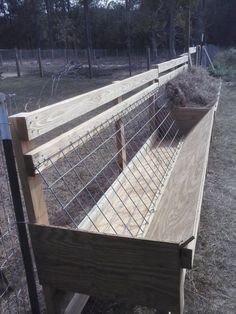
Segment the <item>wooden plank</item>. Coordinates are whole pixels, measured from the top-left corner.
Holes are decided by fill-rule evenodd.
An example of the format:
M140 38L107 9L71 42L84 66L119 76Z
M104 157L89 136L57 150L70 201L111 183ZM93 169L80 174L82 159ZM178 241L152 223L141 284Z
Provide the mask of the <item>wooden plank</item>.
M179 243L184 242L191 238L196 236L196 223L200 214L201 203L202 199L202 194L204 183L204 178L206 171L208 154L213 122L213 108L203 117L186 138L182 147L169 181L163 194L153 219L146 233L145 237L149 239L160 241L164 240L170 242L175 241Z
M187 66L186 64L182 66L173 71L170 72L160 77L159 77L158 81L159 79L159 86L161 86L165 84L171 80L184 71L188 69L188 64Z
M118 166L119 164L120 171L123 171L127 163L126 148L125 144L125 140L124 125L121 119L118 119L115 124L116 130L117 131L116 136L117 147L118 153L117 160Z
M209 112L210 108L206 108L186 107L177 107L179 108L174 108L171 113L173 118L176 122L180 130L182 136L188 134L191 129L202 119L205 114Z
M188 56L186 55L183 56L175 59L158 64L159 74L174 68L188 62Z
M15 157L16 157L17 165L20 176L21 183L26 207L29 220L32 223L38 222L39 223L48 223L48 216L46 204L44 198L43 189L41 180L38 174L33 177L28 177L27 174L25 165L24 160L24 155L32 146L30 142L22 142L19 140L17 131L15 127L14 121L12 121L10 125L11 125L11 133L13 138Z
M196 47L190 47L189 49L189 53L192 54L196 53L197 50Z
M18 132L20 135L22 140L31 140L52 130L76 118L100 107L109 102L138 88L147 84L151 81L157 79L158 71L155 69L146 72L110 85L60 102L28 113L20 113L13 116L16 120L16 118L22 119L18 125Z
M25 158L26 166L27 164L28 173L34 174L34 166L40 166L40 171L47 168L47 167L51 166L51 162L45 162L48 158L52 158L53 161L58 160L61 156L60 152L62 149L66 153L73 149L72 147L67 145L70 143L76 143L72 146L77 147L79 144L78 140L86 134L102 124L113 117L117 116L118 120L118 114L129 107L133 103L138 102L137 106L138 105L145 101L150 93L158 90L158 83L155 83L144 90L140 92L111 108L65 133L42 145L34 149L26 154ZM19 125L22 121L17 118L13 117L9 120ZM132 107L130 110L133 110L133 105Z
M179 246L174 243L167 243L99 234L66 229L57 227L36 225L29 225L29 228L38 271L40 283L46 285L64 290L73 291L103 298L103 299L116 298L120 301L136 304L152 306L167 310L178 310L180 305L180 261Z

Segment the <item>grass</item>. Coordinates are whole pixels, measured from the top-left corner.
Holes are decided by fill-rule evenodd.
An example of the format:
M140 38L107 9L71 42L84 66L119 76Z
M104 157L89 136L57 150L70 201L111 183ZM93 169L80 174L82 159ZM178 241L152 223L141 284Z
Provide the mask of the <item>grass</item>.
M223 77L226 81L235 81L236 79L236 48L232 48L227 50L222 50L215 55L213 62L214 62L215 70L213 73L214 75L219 77L219 76Z

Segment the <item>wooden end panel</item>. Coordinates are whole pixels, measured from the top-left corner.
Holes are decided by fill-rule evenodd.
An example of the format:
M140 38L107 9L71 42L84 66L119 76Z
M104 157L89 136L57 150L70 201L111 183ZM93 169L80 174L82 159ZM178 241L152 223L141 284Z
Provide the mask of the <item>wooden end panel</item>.
M191 129L208 113L211 108L200 108L184 107L174 108L171 113L173 118L176 122L178 126L180 129L181 134L184 135L188 134Z
M59 289L82 293L106 299L116 298L121 301L136 304L152 306L157 306L159 309L178 310L180 305L180 257L178 244L165 243L146 240L129 238L84 232L49 226L35 225L30 225L29 228L39 276L41 284Z

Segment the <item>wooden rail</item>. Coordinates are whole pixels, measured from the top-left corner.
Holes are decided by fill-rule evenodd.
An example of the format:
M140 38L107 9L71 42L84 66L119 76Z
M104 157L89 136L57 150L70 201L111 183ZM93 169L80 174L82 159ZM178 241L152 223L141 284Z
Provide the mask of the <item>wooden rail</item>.
M169 305L169 311L173 308L181 310L181 276L181 267L187 267L188 263L183 260L181 251L178 243L170 244L157 243L141 240L137 242L137 246L132 255L127 254L130 252L129 244L137 240L116 237L117 249L125 245L126 249L118 251L121 261L127 260L126 271L126 278L131 264L136 260L137 252L143 256L142 263L137 264L133 276L139 276L144 270L146 260L150 267L154 267L148 275L152 282L153 297L149 302L142 293L141 287L146 285L145 281L140 277L130 280L126 287L122 285L115 285L119 280L119 274L114 274L114 289L112 293L112 286L107 285L107 276L99 271L100 263L103 256L95 256L93 252L98 252L98 248L104 245L110 248L110 240L105 236L68 230L61 228L54 228L49 226L47 205L45 201L41 180L35 169L45 170L50 165L45 162L49 157L55 161L60 158L59 151L63 149L64 153L69 152L68 142L75 142L87 132L92 130L113 116L120 114L137 101L144 101L161 86L186 69L189 61L188 56L185 55L161 64L157 68L91 92L27 113L21 113L10 117L11 128L14 141L15 152L27 211L31 225L30 231L40 276L40 280L43 285L48 312L52 314L57 313L57 306L54 299L58 289L70 290L86 293L98 293L98 286L103 285L105 296L118 295L125 300L131 288L135 291L133 297L134 302L138 300L142 303L156 304L156 292L160 296L169 287L168 278L162 277L163 267L169 268L174 283L174 293L159 298L159 308L164 308L164 303ZM55 260L62 266L72 267L72 254L79 251L76 245L79 240L82 249L95 262L91 265L91 269L98 267L94 274L100 284L96 287L96 283L86 282L91 277L88 271L82 282L81 272L77 272L83 268L85 260L79 264L75 263L77 270L73 279L73 273L56 272L54 277L52 270ZM111 102L116 102L116 105L78 126L61 135L57 136L43 144L36 145L34 140L39 137L81 116L98 109ZM65 254L65 260L61 261L57 255L55 249L60 243L62 251L56 251ZM80 304L84 304L89 296L79 294L76 298ZM67 236L73 250L69 252L63 237ZM110 276L110 268L109 263L102 266ZM77 289L76 284L81 281L84 285L84 289ZM122 167L124 167L125 151L122 151ZM111 263L115 265L120 261L112 258ZM51 248L51 263L47 258ZM149 247L151 256L144 254ZM169 263L166 267L164 263L167 258ZM33 224L45 224L45 227ZM116 253L114 248L114 257L118 257ZM73 301L70 305L73 310ZM195 52L192 48L190 54ZM159 263L155 262L159 257Z

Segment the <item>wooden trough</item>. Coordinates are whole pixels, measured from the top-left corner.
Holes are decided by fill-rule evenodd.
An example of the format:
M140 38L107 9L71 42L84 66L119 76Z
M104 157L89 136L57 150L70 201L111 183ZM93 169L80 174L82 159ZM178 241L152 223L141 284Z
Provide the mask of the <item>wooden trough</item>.
M61 296L61 291L76 293L64 313L79 313L87 299L88 295L106 299L116 298L120 301L153 307L165 312L182 313L184 304L184 286L185 270L192 268L201 208L202 198L214 117L216 108L176 108L169 113L172 120L178 126L179 134L171 140L161 140L157 146L156 140L162 138L159 109L155 107L155 129L139 148L133 157L127 160L124 139L124 128L122 124L120 113L138 100L147 97L145 101L155 101L159 87L183 71L187 69L188 55L161 64L155 69L89 93L28 113L23 113L10 117L16 155L25 201L30 223L29 229L40 282L44 290L48 313L59 313L60 307L57 295ZM113 116L118 125L116 134L120 173L113 182L76 228L53 226L49 224L47 206L45 199L40 171L49 171L50 163L62 158L60 153L69 154L71 150L70 142L76 143L79 138L100 125ZM117 104L76 127L40 145L35 145L35 139L84 114L115 100ZM191 53L197 52L192 48Z

